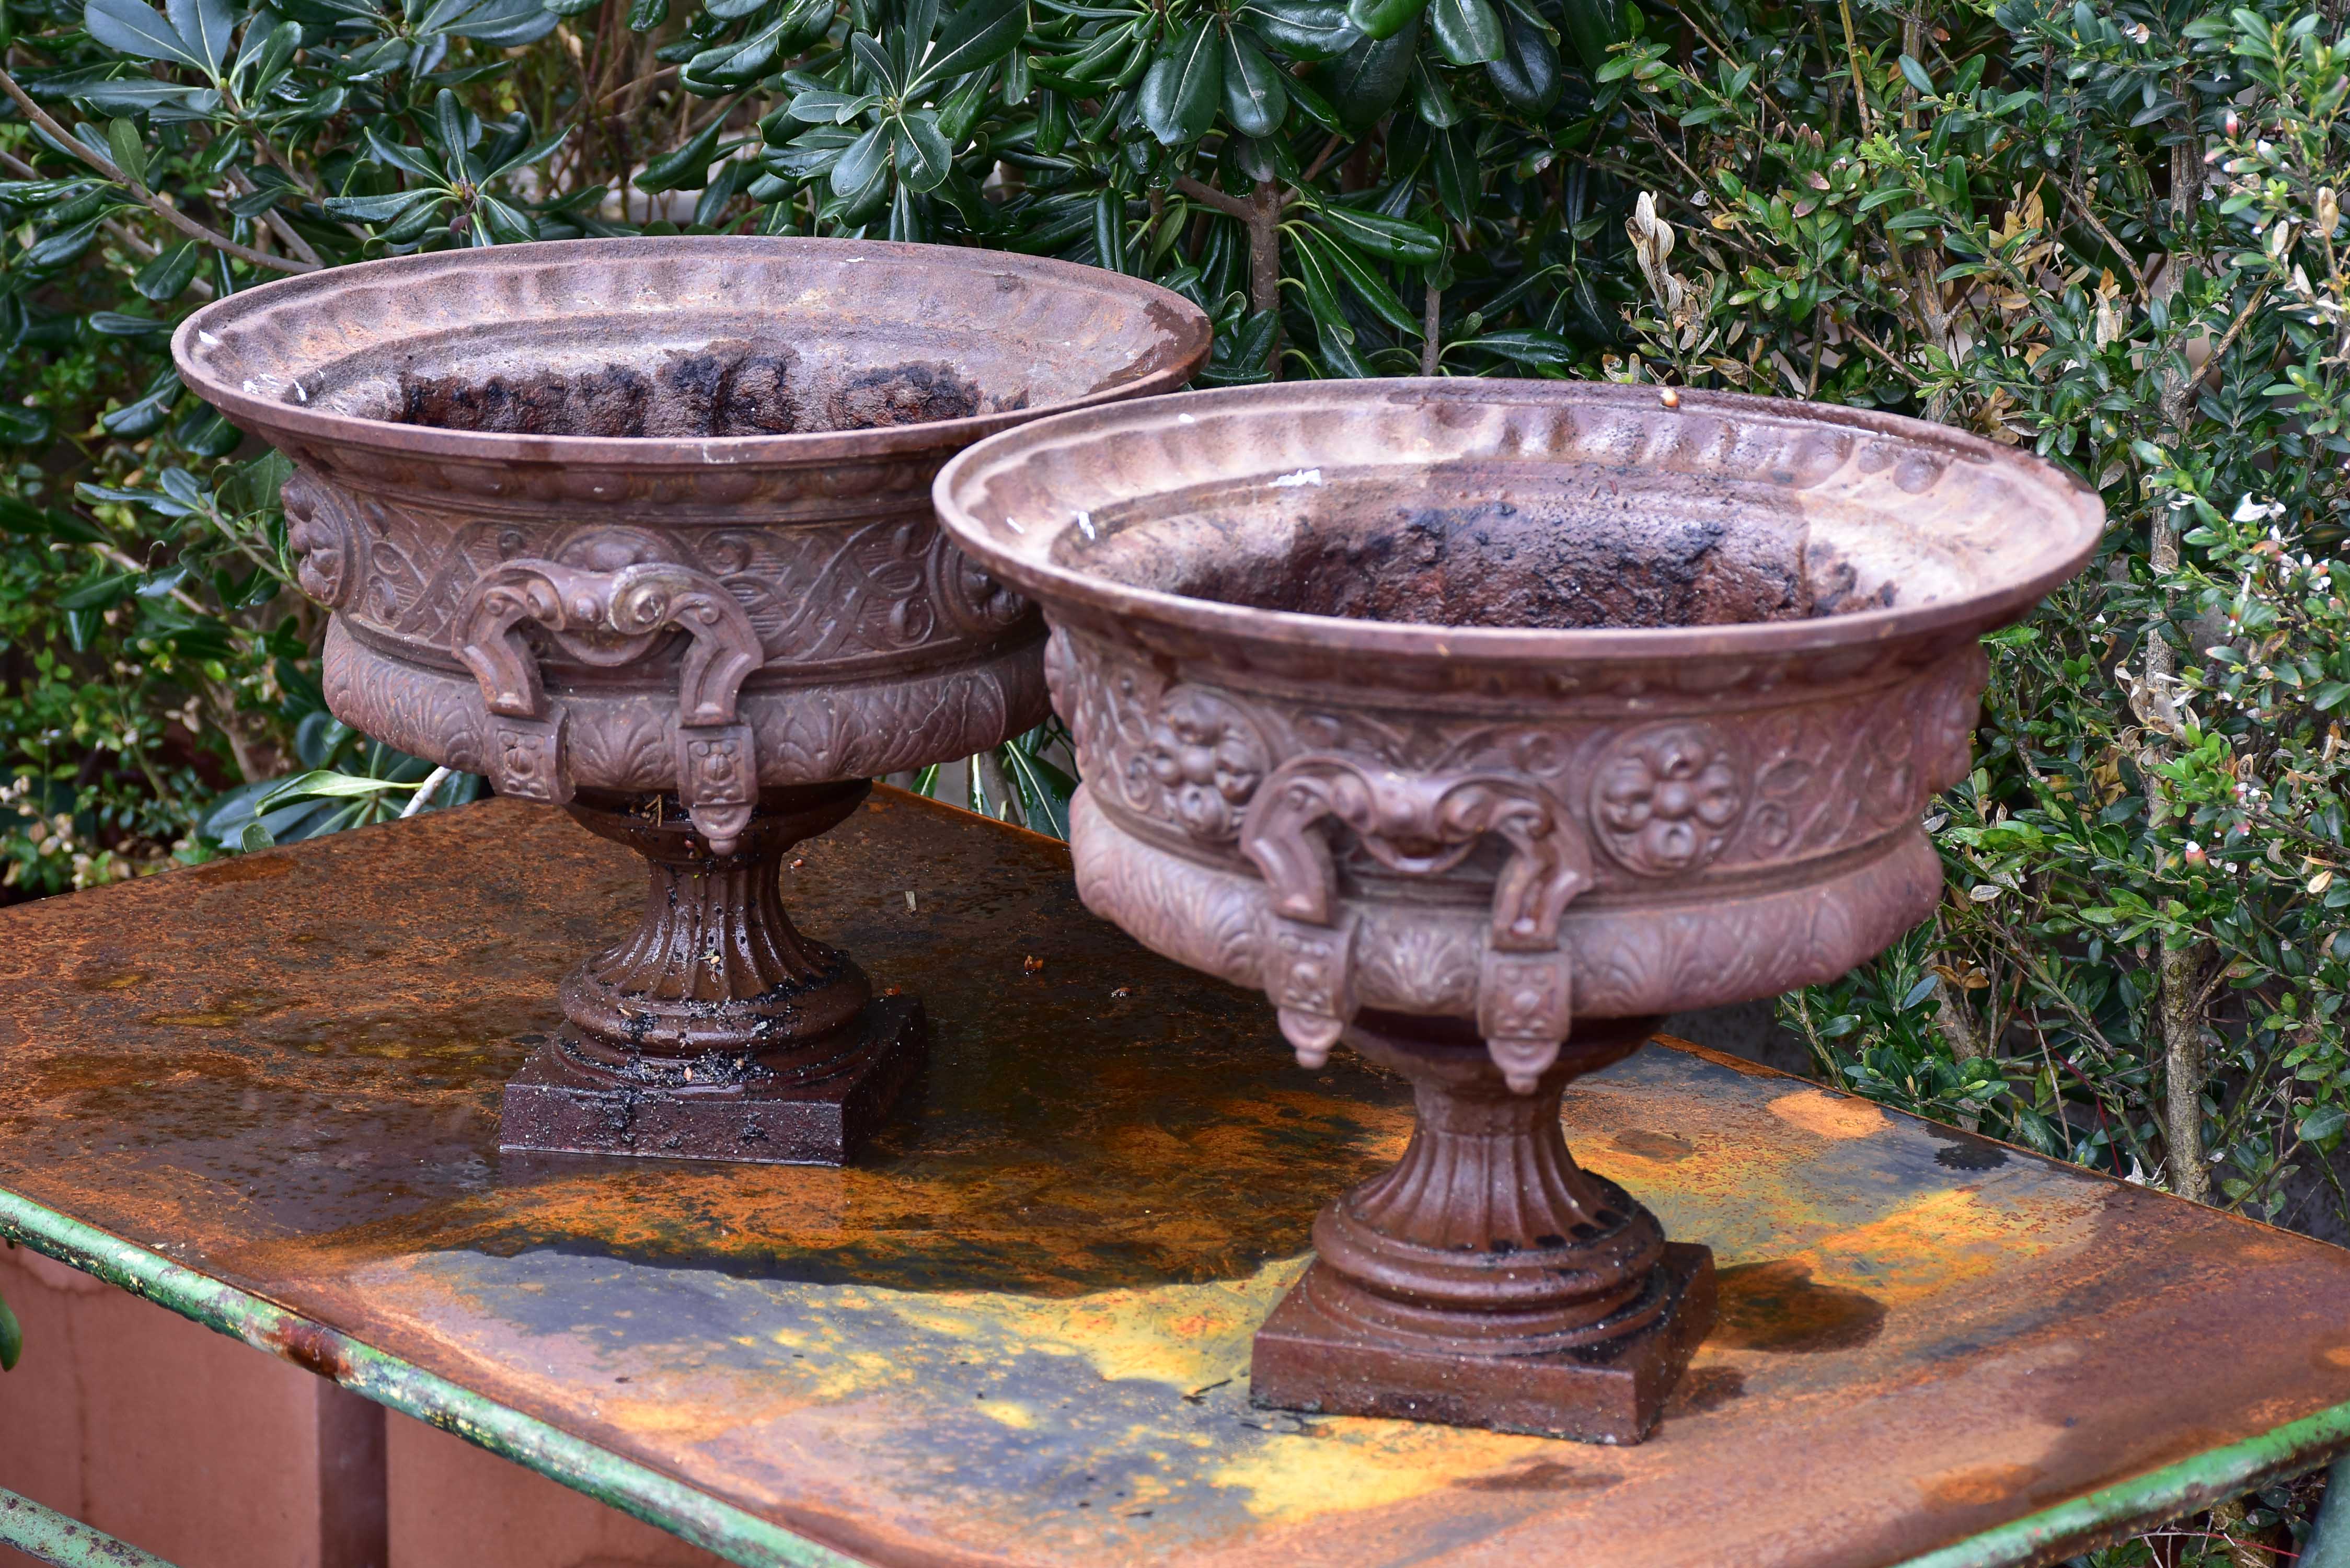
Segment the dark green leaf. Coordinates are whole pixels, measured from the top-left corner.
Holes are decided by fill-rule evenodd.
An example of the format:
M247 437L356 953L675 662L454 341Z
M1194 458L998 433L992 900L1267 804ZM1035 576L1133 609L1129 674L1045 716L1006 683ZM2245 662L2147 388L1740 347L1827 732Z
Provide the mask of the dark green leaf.
M1501 16L1488 0L1430 0L1427 16L1439 49L1450 63L1459 67L1484 64L1504 57L1505 37Z
M419 202L436 198L436 192L427 190L399 192L379 196L353 197L327 197L321 204L328 213L341 220L370 224L384 223L407 212Z
M434 29L494 47L517 47L538 40L555 28L557 19L536 0L479 0L478 4L467 4L465 0L453 0L427 16L435 25Z
M372 128L364 128L362 134L368 152L377 161L386 163L438 186L450 182L435 160L421 150L409 148L378 137Z
M1322 91L1308 82L1284 73L1286 92L1295 109L1305 118L1326 131L1339 134L1344 127L1335 107Z
M1507 104L1520 113L1538 119L1548 115L1561 95L1558 51L1544 29L1511 10L1505 17L1506 48L1502 58L1487 63L1487 74Z
M850 40L851 53L862 67L871 90L887 95L899 96L897 65L877 39L867 33L853 34Z
M9 403L0 403L0 445L35 447L46 444L51 433L52 421L47 410ZM0 495L0 501L13 502L15 498ZM0 526L6 526L6 517L0 516Z
M1244 135L1261 138L1274 135L1286 117L1288 105L1285 78L1261 51L1252 34L1244 26L1233 26L1225 32L1222 82L1225 118Z
M0 1301L0 1371L12 1371L20 1361L23 1349L23 1332L16 1316L5 1301Z
M537 238L536 227L527 217L504 202L485 194L477 199L476 216L499 244L528 244Z
M129 337L166 334L171 330L172 323L150 317L112 311L98 311L87 318L91 330L105 336Z
M225 0L166 0L166 14L175 31L194 53L203 59L208 72L216 71L230 50L236 16Z
M1572 345L1555 334L1534 329L1494 331L1453 346L1481 349L1517 362L1545 367L1565 368L1574 365L1575 357Z
M1442 72L1433 67L1426 57L1415 58L1412 67L1412 83L1415 110L1421 120L1430 128L1440 130L1458 124L1462 117L1451 96Z
M23 253L23 263L27 268L37 271L68 264L81 255L96 239L102 218L94 216L66 229L47 234L37 240Z
M197 114L210 113L210 107L217 104L218 94L208 88L193 88L172 82L135 78L97 82L77 89L69 96L100 113L120 114L157 111L167 105L179 106L203 105Z
M1922 64L1906 52L1898 57L1898 64L1902 74L1910 86L1922 95L1931 96L1935 90L1930 76Z
M887 166L890 147L882 127L877 125L866 130L842 151L831 171L830 186L837 196L849 198L865 192L879 179Z
M1123 273L1128 270L1125 234L1125 197L1114 189L1105 189L1097 194L1094 203L1094 233L1097 265L1108 270Z
M990 67L1012 52L1026 29L1026 0L968 0L949 19L921 66L910 93L920 93L931 85L945 82Z
M60 594L54 602L58 609L102 611L127 597L141 574L133 571L99 574Z
M1361 42L1363 35L1347 16L1345 5L1334 0L1249 0L1235 16L1274 48L1299 60L1320 61L1336 57Z
M208 62L163 15L136 0L88 0L83 16L84 26L93 39L109 47L139 57L183 66L201 72L208 70Z
M1349 0L1347 14L1349 20L1369 40L1383 40L1393 36L1421 16L1429 5L1429 0Z
M1560 0L1559 13L1565 33L1587 70L1596 71L1609 61L1611 46L1628 41L1632 34L1618 0Z
M1327 96L1342 124L1351 130L1366 130L1394 106L1409 86L1419 29L1416 16L1401 31L1387 38L1367 37L1342 56L1317 67L1314 80Z
M1222 95L1222 61L1212 21L1203 18L1169 43L1143 78L1139 105L1146 127L1164 145L1172 146L1198 140L1212 122Z
M724 117L720 116L687 143L650 161L632 182L637 189L650 193L678 190L700 190L707 184L710 165L716 160Z
M1424 224L1359 209L1333 205L1322 208L1315 215L1326 233L1362 252L1390 260L1423 265L1441 259L1446 247L1440 235Z
M1449 216L1463 225L1469 223L1481 193L1482 176L1474 153L1475 133L1458 126L1435 132L1430 139L1430 163L1440 198Z
M136 184L146 184L146 162L145 149L137 127L125 119L114 119L107 126L107 139L109 151L117 167L124 171Z
M952 150L939 127L935 114L923 110L913 110L896 121L894 149L899 178L917 193L933 191L944 181L951 166Z

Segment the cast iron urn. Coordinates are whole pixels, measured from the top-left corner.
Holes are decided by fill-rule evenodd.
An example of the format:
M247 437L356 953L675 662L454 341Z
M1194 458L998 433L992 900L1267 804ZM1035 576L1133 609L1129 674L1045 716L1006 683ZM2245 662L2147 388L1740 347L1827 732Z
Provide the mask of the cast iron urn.
M1326 382L1199 392L1060 416L988 440L947 464L936 485L941 518L982 569L1040 603L1054 628L1046 668L1086 779L1070 813L1077 878L1086 904L1167 956L1267 994L1299 1062L1316 1069L1341 1040L1414 1083L1418 1123L1401 1163L1329 1204L1313 1226L1317 1258L1255 1336L1251 1397L1274 1407L1429 1419L1612 1442L1640 1440L1714 1315L1711 1253L1669 1240L1634 1195L1574 1161L1561 1130L1564 1086L1637 1049L1665 1012L1762 997L1842 974L1930 912L1943 882L1920 818L1933 793L1964 775L1986 665L1978 637L2018 618L2088 559L2103 523L2095 494L2046 463L1957 431L1868 412L1648 387L1469 379Z
M1045 260L929 246L781 238L684 237L556 243L408 256L287 279L214 302L182 324L173 352L191 387L294 462L284 501L303 589L333 611L322 653L329 708L358 731L441 764L486 774L500 794L551 804L645 857L650 879L639 925L561 980L562 1028L505 1087L501 1143L513 1148L837 1164L871 1130L920 1064L926 1025L913 998L880 995L848 956L797 932L783 908L777 871L785 850L855 812L875 776L968 755L1033 726L1046 713L1040 620L1025 599L960 553L935 526L928 490L941 462L970 441L1047 411L1180 388L1208 351L1206 319L1180 296L1115 274Z

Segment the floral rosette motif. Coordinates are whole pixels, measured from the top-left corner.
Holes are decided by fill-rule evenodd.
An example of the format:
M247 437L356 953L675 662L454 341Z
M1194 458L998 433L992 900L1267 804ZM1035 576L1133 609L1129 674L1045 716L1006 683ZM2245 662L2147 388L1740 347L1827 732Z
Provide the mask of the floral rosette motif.
M1271 765L1267 751L1250 721L1231 702L1192 688L1179 688L1167 694L1139 763L1160 788L1175 820L1193 837L1209 842L1232 842L1239 836L1241 814Z
M1718 856L1746 807L1747 784L1744 773L1720 732L1704 724L1671 724L1638 731L1617 741L1596 769L1591 788L1590 816L1595 836L1615 860L1637 875L1656 877L1676 876L1703 867Z

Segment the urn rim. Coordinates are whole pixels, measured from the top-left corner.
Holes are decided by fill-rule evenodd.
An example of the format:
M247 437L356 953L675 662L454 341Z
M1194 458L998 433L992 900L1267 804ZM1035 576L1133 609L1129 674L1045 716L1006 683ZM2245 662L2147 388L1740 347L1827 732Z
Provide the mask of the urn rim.
M1103 630L1140 623L1192 637L1327 657L1372 656L1513 666L1766 657L1953 642L2014 622L2090 561L2102 539L2106 509L2096 492L2057 465L1952 428L1871 410L1680 388L1668 402L1654 386L1503 379L1395 378L1337 382L1283 383L1183 391L1048 416L987 438L951 458L932 484L935 512L959 547L994 575L1043 604L1052 618ZM1372 620L1253 607L1138 586L1069 563L1063 543L1087 522L1085 463L1130 463L1141 441L1222 414L1291 424L1332 411L1362 417L1390 409L1422 414L1439 431L1467 410L1572 410L1578 405L1612 415L1663 420L1694 416L1745 425L1802 426L1900 443L1950 462L2002 469L2042 502L2040 515L2002 530L1999 551L2035 564L1947 599L1792 619L1624 628L1504 627ZM989 488L1043 457L1058 458L1053 509L1009 520Z
M1052 258L959 246L802 236L675 235L592 238L412 254L341 265L269 282L210 303L186 317L172 336L172 355L182 379L207 404L276 442L278 434L409 458L485 462L519 467L622 468L636 471L781 468L951 452L1028 421L1181 388L1208 358L1213 335L1206 314L1183 296L1143 279ZM731 256L791 259L833 269L873 259L1022 281L1048 289L1094 295L1149 322L1159 341L1134 357L1113 379L1048 403L928 421L840 431L714 437L560 435L470 431L401 422L304 406L284 397L253 391L226 368L232 331L265 313L317 307L340 291L397 280L417 286L434 280L459 284L527 272Z

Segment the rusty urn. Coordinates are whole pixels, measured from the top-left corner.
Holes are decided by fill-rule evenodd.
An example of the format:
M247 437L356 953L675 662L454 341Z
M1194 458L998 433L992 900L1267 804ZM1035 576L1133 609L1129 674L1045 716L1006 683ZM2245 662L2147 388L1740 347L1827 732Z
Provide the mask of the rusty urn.
M1466 379L1321 382L1197 392L1066 414L989 439L948 463L936 485L941 519L983 571L1039 603L1053 628L1046 670L1086 779L1070 818L1085 903L1164 955L1268 995L1299 1062L1314 1069L1342 1042L1413 1082L1418 1122L1400 1164L1331 1202L1312 1228L1316 1259L1255 1336L1251 1396L1261 1406L1440 1421L1609 1442L1641 1440L1714 1315L1711 1253L1669 1239L1636 1195L1575 1162L1559 1119L1564 1085L1638 1049L1663 1013L1765 996L1843 974L1930 912L1943 881L1920 817L1933 793L1963 776L1987 669L1978 637L2020 618L2089 558L2103 524L2095 494L2047 464L1958 431L1870 412L1649 387Z
M501 1138L504 1147L824 1164L845 1160L920 1064L926 1027L915 998L879 995L850 957L795 929L778 889L785 851L855 812L875 776L968 755L1035 725L1047 712L1040 618L1026 600L958 552L935 525L929 486L941 462L965 444L1044 412L1180 388L1208 352L1206 318L1180 296L1135 279L1047 260L928 246L785 238L681 237L557 243L413 255L286 279L212 303L178 328L173 352L190 387L295 463L284 499L302 588L332 611L322 656L332 711L367 735L442 764L486 774L499 794L552 804L645 858L650 879L640 924L560 981L561 1027L505 1087Z

